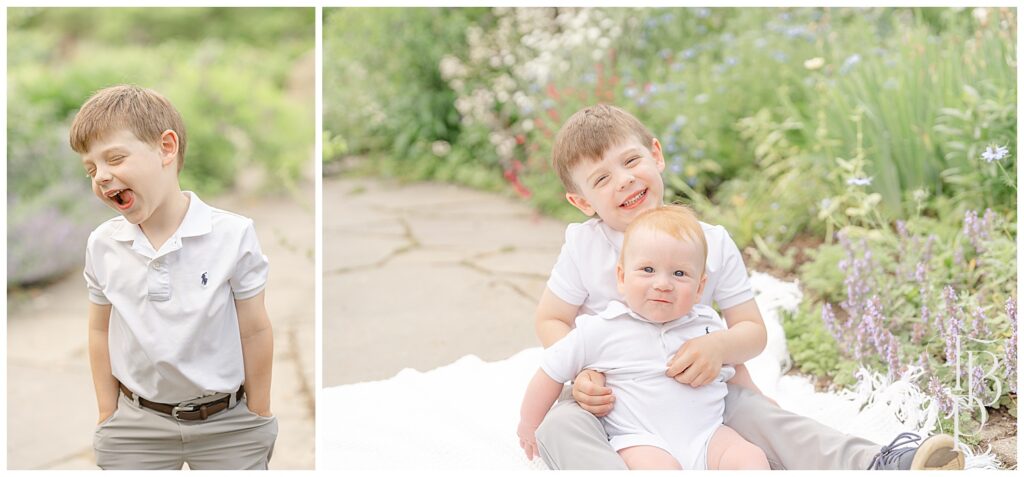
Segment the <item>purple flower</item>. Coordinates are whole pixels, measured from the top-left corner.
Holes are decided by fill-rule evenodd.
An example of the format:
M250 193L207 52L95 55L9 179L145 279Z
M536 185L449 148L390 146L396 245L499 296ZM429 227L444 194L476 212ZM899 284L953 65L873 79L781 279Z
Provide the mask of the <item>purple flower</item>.
M972 329L970 335L971 338L986 337L989 333L986 322L987 322L987 318L982 307L978 305L973 312Z
M1006 362L1005 365L1005 377L1009 378L1016 375L1017 357L1017 344L1018 338L1017 329L1016 306L1013 296L1007 298L1005 308L1011 327L1012 332L1011 337L1007 339L1004 346Z
M963 324L959 317L961 311L960 306L956 301L956 297L955 292L951 286L945 286L945 295L947 310L947 325L945 329L945 355L947 363L955 363L959 358L960 336Z
M846 182L848 185L859 186L870 186L873 180L873 177L854 177L847 180Z
M938 405L940 413L948 417L952 411L953 407L952 399L948 390L948 389L943 386L936 376L934 375L930 377L928 386L929 392Z
M914 280L919 283L922 287L927 284L925 283L927 276L925 263L918 263L914 276ZM922 298L923 300L923 293Z
M1008 156L1008 148L1005 146L988 146L982 154L982 158L989 163L996 161L1000 161Z
M983 368L980 366L974 366L970 375L971 385L971 390L975 397L979 398L983 401L985 401L987 397L987 388L985 385Z

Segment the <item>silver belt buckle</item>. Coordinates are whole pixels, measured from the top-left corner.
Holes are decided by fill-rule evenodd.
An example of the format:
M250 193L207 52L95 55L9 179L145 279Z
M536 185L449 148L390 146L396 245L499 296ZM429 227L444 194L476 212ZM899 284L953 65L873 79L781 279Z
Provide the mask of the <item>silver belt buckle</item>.
M173 407L171 414L174 419L179 420L178 413L181 411L191 412L196 410L196 404L186 403L181 403L178 405Z
M172 417L177 420L180 420L177 415L179 411L193 412L200 409L204 405L221 400L230 395L226 393L214 393L209 395L199 397L182 402L172 408Z

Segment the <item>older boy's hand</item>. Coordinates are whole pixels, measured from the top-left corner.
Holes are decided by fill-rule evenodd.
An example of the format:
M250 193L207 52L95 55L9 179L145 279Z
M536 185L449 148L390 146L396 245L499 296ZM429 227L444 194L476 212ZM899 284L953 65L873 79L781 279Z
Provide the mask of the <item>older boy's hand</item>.
M101 411L98 418L97 425L101 424L102 423L106 420L115 412L117 408L115 406L115 408L108 411Z
M675 354L668 364L667 376L674 378L677 382L690 385L695 388L709 384L717 378L723 364L724 354L721 342L716 335L721 333L714 333L690 340L684 343Z
M576 377L574 381L572 391L573 397L583 409L598 417L606 416L613 408L615 398L612 392L611 388L605 386L605 377L602 373L584 368Z
M521 447L524 451L528 459L531 460L536 456L538 456L536 438L536 431L538 426L531 426L522 421L520 421L517 431Z

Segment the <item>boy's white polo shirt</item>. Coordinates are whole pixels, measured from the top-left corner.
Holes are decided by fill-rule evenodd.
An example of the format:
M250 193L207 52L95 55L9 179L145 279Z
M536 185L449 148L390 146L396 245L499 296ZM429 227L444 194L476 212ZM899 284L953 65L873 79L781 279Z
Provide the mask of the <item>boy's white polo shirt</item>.
M192 192L184 192L192 196L182 224L158 251L154 249L140 227L119 216L100 225L89 237L84 272L91 302L111 306L108 340L112 373L124 386L148 400L165 403L176 403L207 394L234 391L245 381L238 323L234 300L250 299L264 289L268 273L268 260L262 253L251 219L207 206Z
M569 224L565 234L565 242L547 283L547 287L559 298L569 304L581 306L579 314L595 314L605 309L611 300L624 300L617 288L616 266L620 253L624 234L609 227L602 219L591 219L585 222ZM700 303L709 306L714 302L723 310L755 298L742 257L736 245L724 228L700 222L708 245L708 255L706 265L707 281Z

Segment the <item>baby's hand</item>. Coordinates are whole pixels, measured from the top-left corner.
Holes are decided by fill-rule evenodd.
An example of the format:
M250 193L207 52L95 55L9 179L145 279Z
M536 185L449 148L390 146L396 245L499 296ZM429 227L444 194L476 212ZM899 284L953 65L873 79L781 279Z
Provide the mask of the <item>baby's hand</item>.
M674 378L678 383L687 384L695 388L709 384L718 378L722 367L724 352L721 346L721 342L714 333L690 340L684 343L675 354L668 364L667 376Z
M612 410L615 398L612 394L612 389L605 386L605 377L602 373L584 368L576 377L574 381L572 391L573 397L583 409L593 414L597 417L604 417Z
M534 457L539 455L537 451L536 435L536 430L538 426L527 425L525 422L521 421L517 430L520 445L529 460L533 460Z

